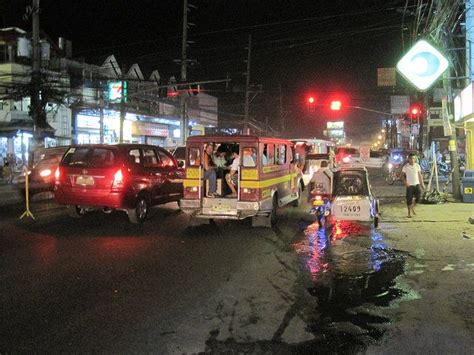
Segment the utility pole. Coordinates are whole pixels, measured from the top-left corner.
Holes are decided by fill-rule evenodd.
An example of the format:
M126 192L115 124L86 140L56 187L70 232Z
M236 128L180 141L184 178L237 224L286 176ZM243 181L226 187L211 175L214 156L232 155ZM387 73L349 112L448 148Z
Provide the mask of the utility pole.
M251 56L251 35L249 35L248 46L247 66L246 75L246 81L245 102L244 124L243 134L249 134L249 106L250 84L250 78Z
M187 15L188 11L188 0L183 0L183 25L182 29L183 35L182 41L181 64L181 82L187 82L187 39L188 17ZM182 133L183 145L185 145L187 140L188 132L187 106L186 98L184 94L180 94L180 102L182 122Z
M103 91L101 86L99 86L98 91L99 111L99 117L100 133L99 131L100 139L100 143L103 144L104 142L104 104Z
M40 99L41 73L40 30L39 16L40 6L40 0L33 0L31 9L32 21L32 67L31 90L31 115L34 123L33 138L33 147L29 150L32 152L38 147L40 146L41 133L42 115L42 109ZM33 153L30 156L32 159ZM32 162L31 158L30 165Z
M126 67L122 66L121 75L121 89L120 110L120 124L119 139L119 143L123 143L123 133L125 117L125 101L126 89L125 72L125 68Z
M452 190L454 199L459 200L461 199L460 184L460 176L458 160L456 130L455 126L451 126L451 133L449 137L448 148L450 155L452 174ZM450 122L452 117L454 118L454 105L452 84L450 79L451 77L451 70L449 65L443 76L443 87L447 97L447 115L446 119ZM448 29L445 26L441 29L442 43L446 53L449 53ZM443 0L438 0L437 7L441 8L443 4Z

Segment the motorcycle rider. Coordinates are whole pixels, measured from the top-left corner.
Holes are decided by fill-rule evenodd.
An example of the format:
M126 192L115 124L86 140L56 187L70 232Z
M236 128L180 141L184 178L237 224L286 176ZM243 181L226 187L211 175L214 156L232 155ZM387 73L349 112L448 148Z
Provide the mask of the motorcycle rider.
M324 160L320 163L320 168L314 172L310 182L310 186L309 193L318 185L322 185L325 194L332 194L331 187L331 183L333 174L328 165L328 161Z

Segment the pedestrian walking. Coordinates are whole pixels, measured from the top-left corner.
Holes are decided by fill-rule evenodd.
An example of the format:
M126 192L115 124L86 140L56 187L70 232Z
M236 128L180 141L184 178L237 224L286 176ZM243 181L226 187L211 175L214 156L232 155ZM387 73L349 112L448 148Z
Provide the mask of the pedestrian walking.
M420 165L416 161L416 154L410 153L408 158L408 162L403 166L402 171L402 179L406 187L406 200L408 212L407 217L411 219L412 215L416 215L415 211L415 207L417 203L419 203L421 197L422 189L424 189L424 184Z
M13 180L13 172L10 163L7 158L4 158L3 173L3 178L7 184L11 184Z

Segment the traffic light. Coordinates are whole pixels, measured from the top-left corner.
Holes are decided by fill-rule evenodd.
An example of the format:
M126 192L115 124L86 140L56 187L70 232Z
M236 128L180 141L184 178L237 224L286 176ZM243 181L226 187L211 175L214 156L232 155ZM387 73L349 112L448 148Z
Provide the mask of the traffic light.
M332 100L330 105L330 109L333 111L340 111L342 106L342 104L340 100Z
M408 115L410 119L413 123L419 123L420 118L423 116L423 107L422 105L418 103L415 103L411 105L409 109Z
M307 98L307 102L308 110L310 111L314 111L315 109L316 100L314 96L310 96Z

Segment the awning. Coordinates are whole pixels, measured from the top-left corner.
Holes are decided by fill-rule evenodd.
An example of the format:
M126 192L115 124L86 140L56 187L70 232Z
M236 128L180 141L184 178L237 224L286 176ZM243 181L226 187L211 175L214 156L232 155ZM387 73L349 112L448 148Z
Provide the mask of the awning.
M34 130L34 126L33 120L15 120L7 122L0 122L0 137L4 137L11 138L17 135L19 131L22 132L33 134ZM38 132L39 130L41 138L50 137L54 137L55 129L47 123L46 123L45 127L37 127Z

